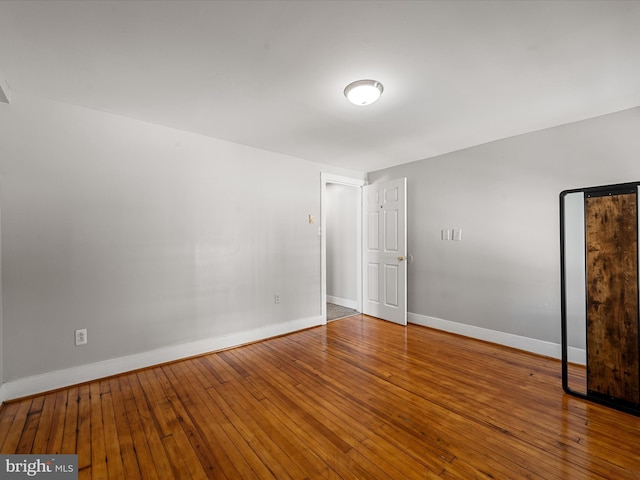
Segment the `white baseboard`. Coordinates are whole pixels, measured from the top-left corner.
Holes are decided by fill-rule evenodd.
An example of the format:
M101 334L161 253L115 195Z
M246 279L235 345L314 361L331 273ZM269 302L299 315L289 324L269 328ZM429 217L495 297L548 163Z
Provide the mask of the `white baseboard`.
M118 358L103 361L7 382L0 386L0 402L53 390L134 370L236 346L277 336L320 325L323 319L319 316L301 319L220 337L215 337ZM561 345L539 340L413 313L408 313L408 322L494 343L554 358L561 358ZM586 365L586 350L569 347L569 362ZM350 305L343 305L349 308L357 308Z
M469 337L515 348L533 353L558 359L561 359L562 353L562 346L556 343L539 340L484 328L450 321L428 316L412 313L408 313L408 322ZM569 347L568 352L568 362L584 365L586 364L586 350Z
M155 350L66 369L6 382L0 388L0 402L23 397L127 372L134 370L233 347L277 336L320 325L323 321L320 315L267 326L244 332L240 332L224 336L205 339L189 343L167 347Z
M357 301L355 300L350 300L338 297L327 295L327 302L331 303L348 308L354 309L358 309Z

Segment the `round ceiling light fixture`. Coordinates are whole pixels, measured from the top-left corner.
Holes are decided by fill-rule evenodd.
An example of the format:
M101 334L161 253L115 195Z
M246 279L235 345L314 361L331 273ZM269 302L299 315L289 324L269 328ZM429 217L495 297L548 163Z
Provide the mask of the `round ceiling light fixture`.
M347 85L344 91L344 94L349 101L355 105L361 106L368 105L375 102L379 98L383 91L383 86L380 82L373 80L359 80Z

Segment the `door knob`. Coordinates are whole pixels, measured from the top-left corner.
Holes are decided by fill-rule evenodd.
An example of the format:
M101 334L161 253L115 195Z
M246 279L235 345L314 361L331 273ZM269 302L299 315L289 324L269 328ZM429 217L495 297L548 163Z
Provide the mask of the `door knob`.
M399 256L397 257L398 261L402 262L404 259L404 257L403 256Z

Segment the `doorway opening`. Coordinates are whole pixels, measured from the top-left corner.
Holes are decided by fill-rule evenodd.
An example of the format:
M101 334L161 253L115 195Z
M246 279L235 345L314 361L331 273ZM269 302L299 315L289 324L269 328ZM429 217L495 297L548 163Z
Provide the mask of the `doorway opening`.
M351 178L321 173L321 283L322 319L323 323L360 313L362 309L362 197L361 188L366 184L365 180Z

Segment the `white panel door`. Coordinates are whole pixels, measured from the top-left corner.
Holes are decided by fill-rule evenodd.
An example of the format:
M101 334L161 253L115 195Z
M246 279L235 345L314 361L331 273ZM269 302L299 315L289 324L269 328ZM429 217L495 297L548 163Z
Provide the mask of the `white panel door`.
M404 325L407 325L407 306L406 213L406 178L363 187L363 313Z

